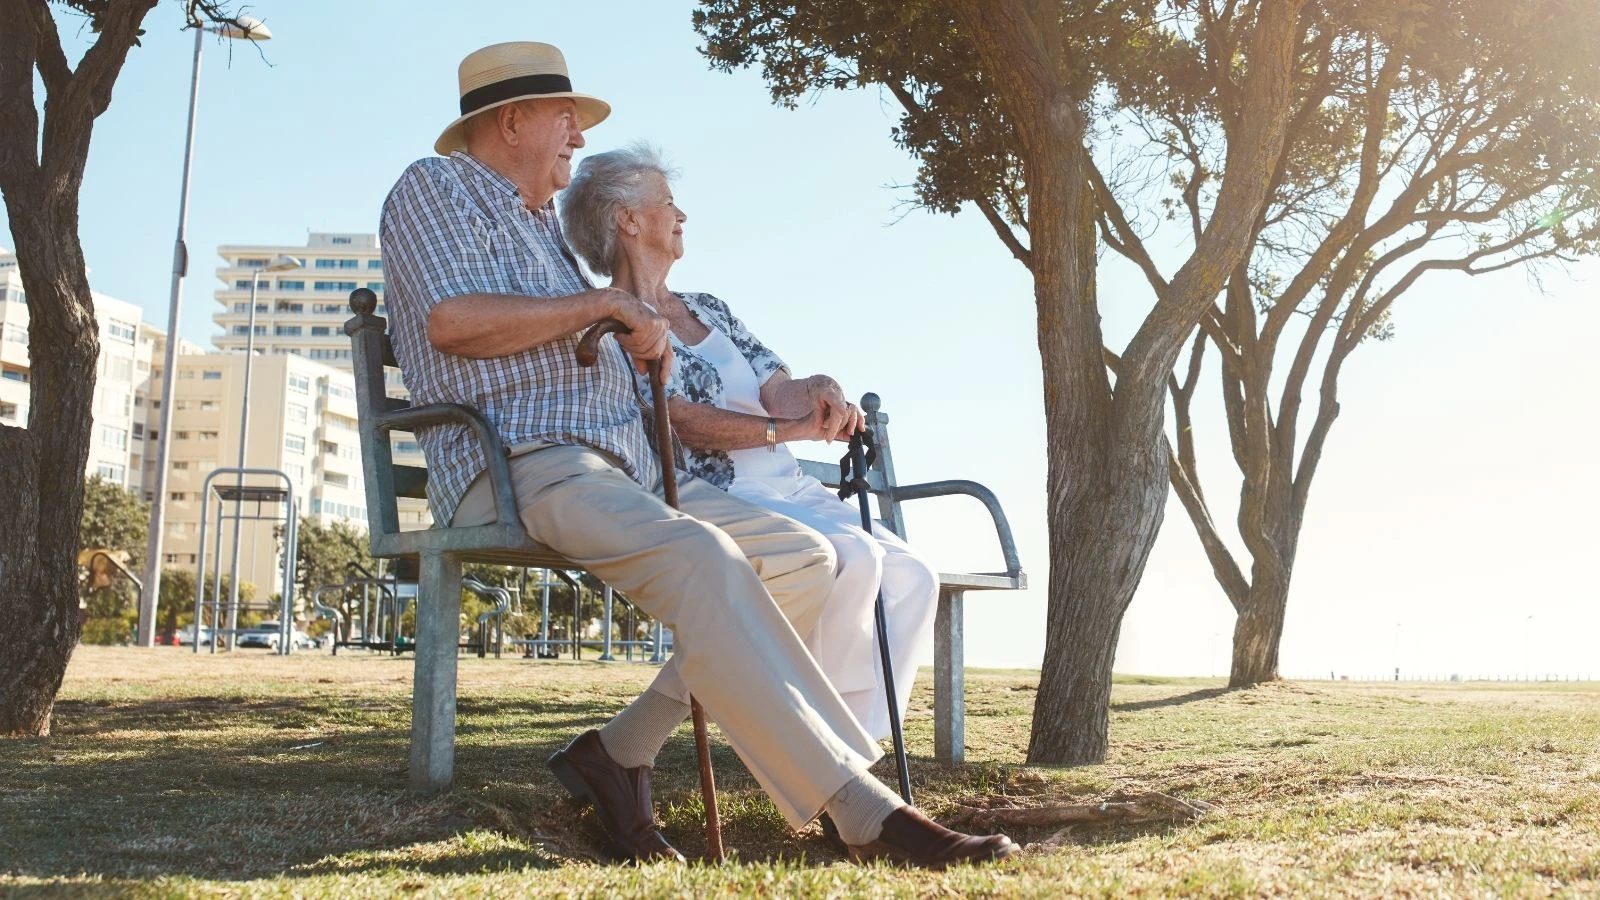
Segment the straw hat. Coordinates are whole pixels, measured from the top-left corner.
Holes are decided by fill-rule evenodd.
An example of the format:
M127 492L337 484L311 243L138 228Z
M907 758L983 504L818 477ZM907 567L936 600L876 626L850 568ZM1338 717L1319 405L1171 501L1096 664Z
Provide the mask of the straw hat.
M604 120L611 113L609 104L597 98L573 91L564 58L559 49L549 44L534 42L509 42L488 46L469 54L460 64L458 74L461 115L446 128L434 145L434 150L442 156L465 147L464 122L478 113L520 100L542 98L572 98L576 103L580 129L585 130Z

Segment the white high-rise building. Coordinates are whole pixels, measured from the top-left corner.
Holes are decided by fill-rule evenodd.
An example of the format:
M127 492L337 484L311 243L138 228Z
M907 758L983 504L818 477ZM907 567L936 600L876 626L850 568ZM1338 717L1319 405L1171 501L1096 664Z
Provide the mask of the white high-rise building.
M373 234L312 233L305 246L263 246L223 245L217 249L224 262L215 272L223 284L214 294L221 309L212 316L222 332L212 342L221 352L243 351L249 331L249 300L253 274L280 254L302 260L303 269L261 274L257 291L254 347L264 354L294 355L350 369L350 343L342 328L352 314L348 304L349 293L364 286L380 295L379 312L382 316L383 270L377 239Z
M139 485L144 425L142 409L135 405L136 394L149 378L152 357L150 342L141 339L143 311L139 306L98 292L91 294L99 329L100 350L92 408L93 423L86 472L133 490ZM0 423L26 427L31 403L32 366L28 344L30 317L15 255L0 250Z
M352 315L348 295L359 287L369 288L378 295L377 314L384 315L384 274L377 235L365 233L311 233L305 245L221 245L217 253L224 263L215 271L222 284L214 294L220 309L212 318L222 331L212 341L220 352L242 352L249 337L251 283L257 272L279 255L301 260L302 269L262 274L257 279L254 346L258 355L299 357L351 372L350 340L342 328ZM413 436L397 432L391 436L391 448L397 463L423 466L423 457ZM423 528L431 522L425 500L400 500L399 518L403 528ZM386 374L391 394L406 395L397 370Z
M245 458L247 467L279 470L289 477L300 516L327 525L340 519L364 528L366 516L353 378L349 372L287 354L256 357L250 373L249 430ZM233 468L238 464L245 355L241 353L180 354L171 428L164 565L198 567L200 526L207 477L218 468ZM239 578L257 586L257 605L282 588L275 526L281 523L282 505L245 503L244 514L269 518L243 524ZM213 492L208 512L207 560L220 558L224 575L229 571L233 529L231 518L222 526L218 542L218 498ZM246 485L280 487L283 483L271 477L246 476ZM212 479L213 489L233 484L236 478L225 474ZM223 514L232 517L234 503L222 503Z

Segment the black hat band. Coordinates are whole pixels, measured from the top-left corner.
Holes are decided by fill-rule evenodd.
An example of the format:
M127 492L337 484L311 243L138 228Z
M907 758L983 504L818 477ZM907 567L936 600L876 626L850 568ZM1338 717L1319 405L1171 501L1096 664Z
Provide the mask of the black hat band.
M487 85L468 92L460 98L461 115L465 116L496 104L518 97L541 94L572 93L571 81L566 75L552 74L540 74L517 77Z

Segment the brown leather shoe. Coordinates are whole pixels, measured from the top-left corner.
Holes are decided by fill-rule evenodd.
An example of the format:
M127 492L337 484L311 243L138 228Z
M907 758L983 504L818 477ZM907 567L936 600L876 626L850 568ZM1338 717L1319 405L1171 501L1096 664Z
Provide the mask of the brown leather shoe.
M1005 858L1018 851L1019 847L1004 835L974 836L949 830L929 819L913 807L903 806L885 818L879 838L866 845L849 845L850 858L858 863L882 860L914 867L941 870L953 864L989 862Z
M655 822L651 797L651 766L624 768L613 761L605 751L597 730L589 730L574 739L565 749L558 751L549 758L547 765L574 797L594 803L597 819L619 853L626 858L641 861L685 861L683 856L660 833Z

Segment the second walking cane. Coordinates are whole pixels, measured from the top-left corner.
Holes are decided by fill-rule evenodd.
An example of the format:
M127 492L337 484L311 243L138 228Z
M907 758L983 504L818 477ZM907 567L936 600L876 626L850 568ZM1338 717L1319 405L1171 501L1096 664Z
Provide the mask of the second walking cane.
M901 796L908 805L912 803L908 765L889 645L886 614L881 585L874 604L875 627L897 766ZM851 436L847 454L840 462L841 472L839 496L842 501L853 495L858 496L862 529L871 535L873 527L869 504L870 486L867 475L877 456L871 430L864 429ZM862 408L875 412L878 404L876 394L866 394L862 400Z
M724 860L719 813L709 747L707 719L701 704L691 696L691 706L702 793L706 814L707 857L718 863ZM664 495L668 505L677 510L679 504L677 491L674 444L659 360L647 360L647 366L652 393L657 450L661 465ZM576 355L581 366L592 366L598 361L599 340L608 334L630 332L626 325L616 319L605 319L592 326L580 340Z

